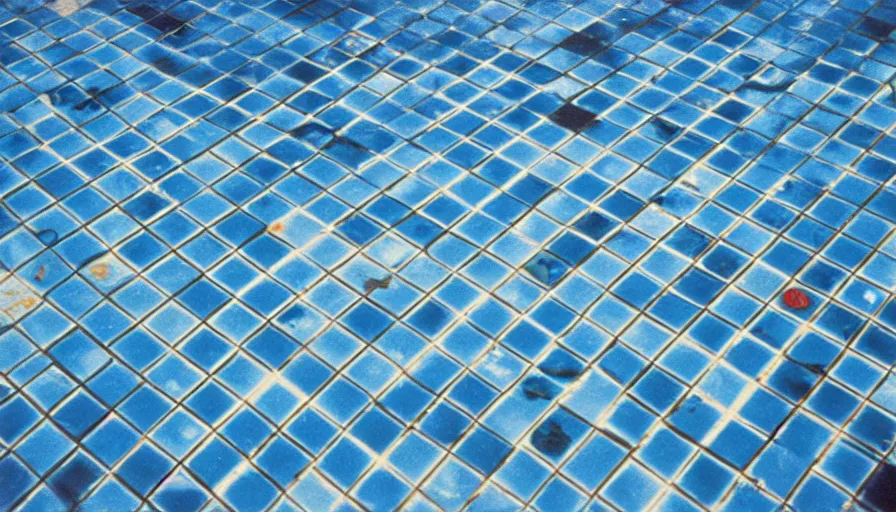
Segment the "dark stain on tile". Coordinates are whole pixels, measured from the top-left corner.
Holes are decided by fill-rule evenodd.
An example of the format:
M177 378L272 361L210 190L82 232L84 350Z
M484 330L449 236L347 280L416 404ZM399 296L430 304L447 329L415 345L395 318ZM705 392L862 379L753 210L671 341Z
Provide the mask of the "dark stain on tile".
M70 463L56 473L50 480L50 486L56 495L63 501L74 506L72 510L76 509L75 505L79 502L98 478L97 468L92 467L82 460L78 459L73 459Z
M140 4L126 7L127 12L139 16L148 25L158 30L164 34L172 33L176 35L181 35L187 30L187 23L167 13L145 4Z
M550 119L559 125L570 130L577 132L581 131L587 128L595 121L597 116L591 112L569 103L567 103L559 108L550 115Z
M58 241L59 237L58 233L54 230L50 229L46 229L44 230L38 231L35 235L44 245L49 246L54 245Z
M554 456L563 454L569 447L572 440L568 434L563 430L562 426L554 421L549 419L540 425L531 435L531 441L534 447L544 454Z
M324 146L331 142L335 136L332 130L321 124L315 122L311 122L293 129L290 133L291 137L307 142L311 145L319 148Z
M101 92L98 88L92 87L84 91L71 84L53 90L46 95L52 105L61 109L70 108L76 111L93 111L98 110L102 107L96 99Z
M101 108L101 104L97 100L99 95L104 92L95 87L90 87L86 91L88 98L72 107L77 111L92 110L98 110Z
M681 129L677 126L664 120L664 119L655 116L650 122L650 124L656 137L661 139L665 142L669 142L680 133Z
M784 91L797 81L795 77L788 77L770 83L766 83L755 80L749 81L740 86L739 90L752 90L762 92L776 93Z
M549 400L555 397L557 393L557 387L544 377L536 376L532 376L523 381L522 386L523 392L526 398L530 400L540 399Z
M560 367L538 366L545 374L563 379L572 379L580 375L580 370L575 368L569 367Z
M608 47L610 43L606 40L601 38L592 36L581 32L577 32L569 36L560 43L560 47L571 52L581 55L592 55L601 51Z
M862 494L863 500L877 509L883 511L892 511L896 510L896 466L888 463L884 463L876 469L869 479Z
M896 24L884 20L877 17L873 17L869 15L864 17L858 24L857 27L858 31L878 39L884 40L889 38L896 28Z
M364 292L368 295L377 289L387 289L391 283L393 275L389 275L386 277L381 279L371 278L366 279L364 283Z

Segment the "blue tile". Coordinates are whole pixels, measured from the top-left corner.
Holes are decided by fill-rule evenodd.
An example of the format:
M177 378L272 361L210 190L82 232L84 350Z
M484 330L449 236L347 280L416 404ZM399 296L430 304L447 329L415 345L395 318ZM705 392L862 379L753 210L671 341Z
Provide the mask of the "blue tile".
M9 485L0 485L0 509L133 508L144 502L163 509L410 509L668 510L813 508L827 503L890 510L891 465L879 460L892 448L893 400L887 370L895 361L896 317L889 293L896 284L892 75L895 60L884 40L893 27L886 6L765 2L746 10L726 2L606 3L435 1L427 4L174 2L160 6L95 3L66 10L25 0L1 17L0 33L16 43L0 58L0 200L0 371L0 413ZM804 308L785 299L793 287L810 299ZM103 466L115 469L118 479L100 481Z

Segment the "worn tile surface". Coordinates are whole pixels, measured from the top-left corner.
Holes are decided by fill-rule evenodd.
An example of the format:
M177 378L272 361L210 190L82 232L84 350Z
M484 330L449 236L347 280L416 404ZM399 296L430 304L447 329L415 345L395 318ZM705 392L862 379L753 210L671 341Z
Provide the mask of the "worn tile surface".
M56 511L467 510L485 511L710 510L751 511L896 510L896 236L895 140L896 4L893 0L131 0L1 0L0 16L0 510Z

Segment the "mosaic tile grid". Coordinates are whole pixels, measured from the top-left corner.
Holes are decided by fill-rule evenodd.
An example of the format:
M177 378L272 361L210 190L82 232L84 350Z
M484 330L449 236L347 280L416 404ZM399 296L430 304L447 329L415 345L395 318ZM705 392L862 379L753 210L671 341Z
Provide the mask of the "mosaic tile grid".
M601 511L606 510L896 510L896 234L896 83L896 2L864 0L305 0L3 1L0 11L0 510L46 511L343 510Z

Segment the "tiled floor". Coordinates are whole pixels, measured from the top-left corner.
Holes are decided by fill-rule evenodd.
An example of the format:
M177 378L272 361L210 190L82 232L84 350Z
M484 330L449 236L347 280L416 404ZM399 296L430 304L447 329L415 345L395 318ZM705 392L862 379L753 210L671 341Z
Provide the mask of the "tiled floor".
M0 17L0 510L56 511L465 510L485 511L710 510L750 511L896 510L896 234L896 103L896 0L847 0L181 0L155 1L2 0Z

